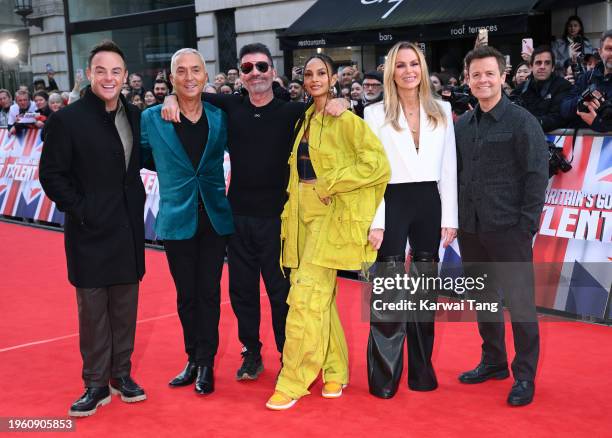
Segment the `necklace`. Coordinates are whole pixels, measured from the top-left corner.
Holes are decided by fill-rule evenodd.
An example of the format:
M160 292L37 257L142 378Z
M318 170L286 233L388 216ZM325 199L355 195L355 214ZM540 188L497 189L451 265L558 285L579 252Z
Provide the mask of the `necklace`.
M416 133L418 130L419 116L417 115L415 126L416 127L411 127L409 123L410 130L414 133ZM410 112L409 111L408 115L410 119L412 117L414 113Z

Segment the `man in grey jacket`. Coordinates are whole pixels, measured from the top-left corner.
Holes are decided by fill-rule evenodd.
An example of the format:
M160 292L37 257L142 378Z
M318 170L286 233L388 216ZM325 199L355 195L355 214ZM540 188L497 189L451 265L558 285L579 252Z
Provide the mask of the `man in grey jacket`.
M470 89L479 102L476 108L466 113L457 121L455 129L458 152L459 206L459 243L465 270L469 275L486 272L489 280L495 279L481 296L500 304L498 289L502 290L511 315L516 355L511 366L515 381L507 402L516 407L532 402L535 388L534 383L539 352L539 333L534 295L532 256L532 238L538 228L548 179L548 151L542 128L534 116L502 95L502 85L505 79L505 58L493 47L484 46L472 50L465 59ZM480 383L490 379L503 379L509 376L504 336L503 312L498 304L498 312L477 311L479 331L483 340L481 362L475 369L461 374L458 379L463 383ZM473 271L475 262L480 270Z

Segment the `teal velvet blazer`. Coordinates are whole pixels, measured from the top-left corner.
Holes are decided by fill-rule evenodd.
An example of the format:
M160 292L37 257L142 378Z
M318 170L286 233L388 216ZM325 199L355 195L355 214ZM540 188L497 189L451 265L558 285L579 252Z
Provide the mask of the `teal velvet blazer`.
M226 190L223 166L224 154L227 144L226 114L220 109L208 103L203 103L208 120L209 130L208 141L197 169L194 168L175 131L173 124L160 118L162 105L154 106L144 111L141 116L141 144L142 162L146 163L153 156L159 183L160 202L155 227L155 232L161 240L184 240L193 237L197 231L198 211L198 192L200 193L206 211L214 229L220 235L227 235L234 232L234 228L231 208L226 196Z

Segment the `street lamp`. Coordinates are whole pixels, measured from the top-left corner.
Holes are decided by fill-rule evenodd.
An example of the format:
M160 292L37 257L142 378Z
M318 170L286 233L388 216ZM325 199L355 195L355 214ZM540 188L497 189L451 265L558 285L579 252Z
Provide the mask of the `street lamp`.
M0 44L0 55L4 58L8 59L12 59L16 58L19 54L19 48L16 39L8 39Z
M22 21L26 27L33 26L39 27L42 32L43 28L43 17L35 18L27 18L27 16L31 15L33 12L32 0L15 0L14 12L22 17Z
M5 84L4 59L11 60L16 58L19 54L19 47L15 39L8 39L0 43L0 80L2 88L5 88ZM10 81L10 74L9 76L9 83Z

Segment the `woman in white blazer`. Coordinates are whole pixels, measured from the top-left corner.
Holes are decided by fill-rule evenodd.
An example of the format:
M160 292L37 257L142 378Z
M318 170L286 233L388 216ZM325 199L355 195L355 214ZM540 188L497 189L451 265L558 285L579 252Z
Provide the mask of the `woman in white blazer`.
M365 111L365 120L382 142L391 165L391 179L370 229L369 242L379 251L376 277L403 276L407 242L411 246L411 276L436 277L440 240L445 248L455 239L458 224L456 151L454 131L450 105L433 97L429 83L429 74L425 59L416 45L401 41L388 52L384 72L384 101L367 107ZM403 347L406 336L408 345L408 385L411 390L428 391L438 388L431 358L433 348L435 311L381 312L372 311L368 348L368 377L370 393L383 398L390 398L396 393L403 368ZM421 289L414 295L406 294L414 300L425 299L436 302L435 291ZM384 301L395 301L400 297L395 290L387 289L375 296Z

